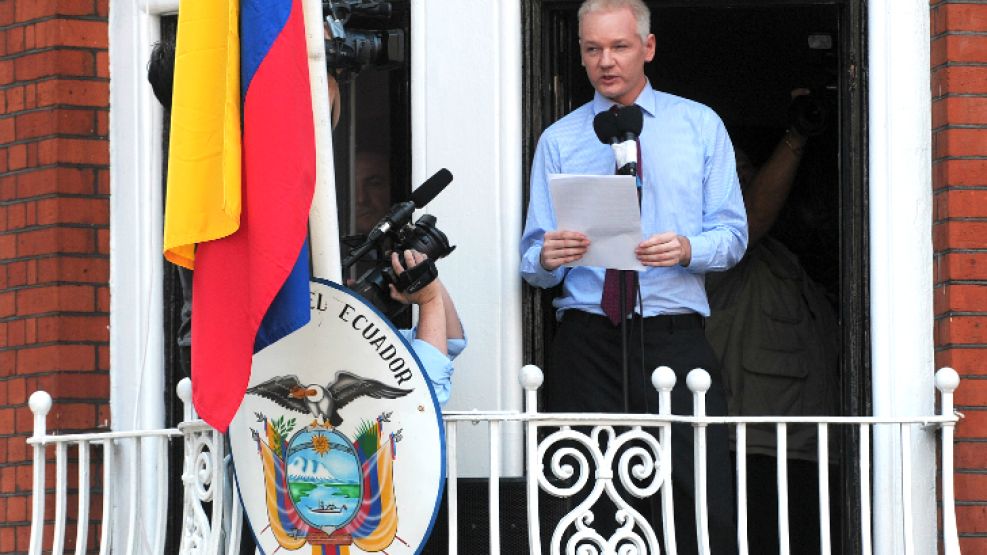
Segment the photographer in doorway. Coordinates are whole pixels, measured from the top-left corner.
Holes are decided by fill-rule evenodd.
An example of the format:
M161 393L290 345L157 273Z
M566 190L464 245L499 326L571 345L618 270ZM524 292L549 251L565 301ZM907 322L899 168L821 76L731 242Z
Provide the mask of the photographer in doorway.
M730 416L805 416L832 415L836 412L840 341L837 316L824 288L810 277L799 260L783 243L769 234L794 187L810 138L825 130L826 118L822 104L806 88L791 91L790 124L766 161L757 167L742 149L736 149L737 169L747 210L751 244L741 262L726 272L708 277L706 284L712 313L707 322L706 335L720 360ZM749 544L751 553L778 553L776 428L772 425L748 425L746 447L747 464ZM791 546L819 546L819 532L818 485L816 426L810 425L788 425L787 448L788 486Z

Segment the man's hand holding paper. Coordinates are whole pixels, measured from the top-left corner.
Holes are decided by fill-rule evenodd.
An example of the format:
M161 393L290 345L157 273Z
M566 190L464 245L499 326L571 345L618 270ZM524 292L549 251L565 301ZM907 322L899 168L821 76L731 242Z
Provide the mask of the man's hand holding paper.
M584 234L574 231L550 231L545 233L540 259L541 266L548 271L553 271L557 268L564 265L571 265L581 259L588 249L590 242Z
M635 252L642 239L642 228L635 180L633 176L564 175L551 175L549 186L558 229L565 231L546 232L544 240L541 263L548 271L561 266L592 266L628 270L640 270L644 269Z

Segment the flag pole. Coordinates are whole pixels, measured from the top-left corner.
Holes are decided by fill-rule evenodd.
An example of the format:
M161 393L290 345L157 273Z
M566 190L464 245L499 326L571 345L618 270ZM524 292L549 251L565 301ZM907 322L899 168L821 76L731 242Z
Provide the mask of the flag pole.
M316 149L316 182L309 220L311 243L313 276L341 283L342 275L341 271L333 156L331 114L325 51L322 5L322 0L302 0L312 96Z

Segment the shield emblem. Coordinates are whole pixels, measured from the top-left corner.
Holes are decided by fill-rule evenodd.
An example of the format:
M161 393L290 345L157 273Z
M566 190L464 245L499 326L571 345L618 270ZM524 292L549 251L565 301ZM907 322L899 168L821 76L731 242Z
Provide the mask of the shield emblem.
M350 554L368 553L411 554L419 552L430 533L442 494L445 454L441 413L421 364L399 331L375 309L344 287L315 279L311 284L311 321L306 326L255 355L247 394L228 430L237 486L247 519L262 553L311 548L313 553Z

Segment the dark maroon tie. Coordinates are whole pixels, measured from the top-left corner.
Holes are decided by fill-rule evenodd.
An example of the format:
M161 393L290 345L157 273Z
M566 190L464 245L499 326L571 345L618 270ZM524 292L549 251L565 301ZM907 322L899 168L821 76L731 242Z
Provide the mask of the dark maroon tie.
M605 276L601 300L601 307L604 313L616 327L620 324L622 317L632 313L635 302L637 280L638 276L636 271L607 269ZM637 141L637 156L638 160L637 169L638 175L642 176L642 161L640 141ZM620 305L620 288L621 278L624 282L626 295L625 295L623 311ZM638 197L640 203L640 189L638 189Z

